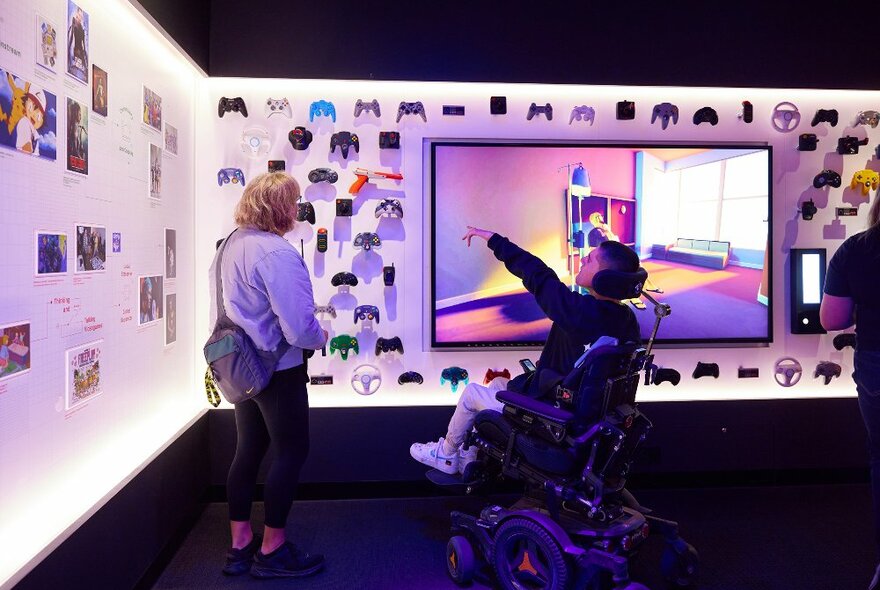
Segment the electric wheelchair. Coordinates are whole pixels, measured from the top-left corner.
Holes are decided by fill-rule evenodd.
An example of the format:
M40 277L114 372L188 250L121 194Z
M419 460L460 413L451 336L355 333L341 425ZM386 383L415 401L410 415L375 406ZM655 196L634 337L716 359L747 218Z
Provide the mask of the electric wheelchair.
M452 511L452 536L446 548L448 574L459 584L468 584L479 571L493 569L497 584L506 590L581 590L648 590L644 585L630 580L628 564L650 533L662 535L667 543L661 562L662 573L673 588L690 586L695 580L699 564L697 551L678 536L678 524L652 515L624 488L636 451L653 426L648 418L639 411L635 399L642 372L649 377L653 358L651 350L661 319L672 310L641 290L648 273L641 269L636 273L600 272L594 281L595 291L622 299L643 295L655 305L655 323L647 346L630 343L618 344L614 338L601 337L578 361L569 375L548 377L547 370L540 372L542 400L511 391L500 391L495 397L504 404L502 413L489 409L478 414L468 442L478 448L478 460L468 465L458 482L470 492L502 477L525 482L525 494L510 507L487 505L478 516ZM428 476L435 484L452 485L455 478L433 470Z

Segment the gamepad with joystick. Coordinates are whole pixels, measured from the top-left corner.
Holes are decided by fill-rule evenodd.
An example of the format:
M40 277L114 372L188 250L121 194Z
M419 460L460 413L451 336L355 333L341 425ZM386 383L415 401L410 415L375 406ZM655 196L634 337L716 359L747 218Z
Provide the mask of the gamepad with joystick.
M248 114L245 102L241 97L229 98L225 97L221 97L218 104L218 115L221 119L226 112L240 112L244 117L248 117Z
M314 116L329 116L334 123L336 120L336 112L334 104L332 102L324 100L320 100L311 103L309 111L309 120L314 121Z
M836 350L840 351L847 347L855 348L856 342L856 337L854 333L842 333L835 336L833 340L833 345Z
M245 178L240 168L223 168L218 171L217 177L219 186L231 183L245 185Z
M375 347L375 355L378 356L382 353L398 352L403 355L404 351L401 340L398 336L386 339L382 337L378 338Z
M841 373L841 366L835 363L828 361L822 361L817 366L814 372L814 378L818 378L820 376L824 377L824 385L828 385L833 377L840 377Z
M693 117L693 122L695 126L705 122L709 123L713 126L718 125L718 116L716 111L711 107L706 106L701 108L696 111Z
M375 99L369 102L358 99L355 104L354 111L354 118L358 117L363 111L372 112L378 119L381 115L380 106L378 101Z
M380 313L378 308L373 305L360 305L354 310L353 319L354 323L357 324L358 320L370 321L374 321L378 324L380 321Z
M414 383L420 385L425 381L420 373L413 371L408 371L401 374L398 378L398 384L402 385L409 383Z
M845 137L838 138L837 153L843 155L857 155L859 152L859 147L867 145L869 141L867 137L861 140L853 136L843 136Z
M368 364L364 364L355 368L352 374L351 381L351 385L355 392L361 395L371 395L377 391L381 385L381 373L377 367Z
M866 197L871 189L877 190L880 185L880 173L867 169L863 169L854 173L850 186L853 191L858 187L861 187L861 194Z
M341 131L331 135L330 148L330 152L334 153L337 146L340 147L342 156L344 159L348 159L349 147L353 147L356 153L359 153L359 139L357 135L346 131Z
M316 306L315 309L315 314L326 314L330 315L334 319L338 316L335 307L331 304L326 305Z
M298 208L296 220L299 222L307 221L309 224L314 225L316 221L314 205L309 202L298 203Z
M461 383L468 384L468 372L463 368L456 366L452 366L443 369L441 373L440 385L444 385L447 381L450 382L452 392L455 393L460 382Z
M869 125L873 128L876 128L880 122L880 113L875 110L868 110L866 111L861 111L858 115L858 124L863 125Z
M335 337L330 340L330 352L331 356L334 352L338 351L342 360L347 360L349 350L353 350L355 355L359 354L359 346L357 338L346 334L342 334Z
M667 102L656 104L653 110L651 122L653 124L659 117L661 120L661 127L664 131L666 129L671 118L674 125L677 124L679 116L679 110L677 106Z
M372 232L361 232L356 235L353 244L355 248L363 249L365 252L375 248L381 248L382 244L381 240L377 234Z
M838 189L842 185L842 180L840 174L833 170L825 169L815 176L813 182L813 186L816 188L821 188L827 185Z
M422 101L410 102L401 101L398 109L396 122L400 122L401 118L405 115L417 114L422 118L423 122L427 122L426 112Z
M332 286L337 287L345 285L346 286L358 286L358 279L353 273L345 271L341 272L337 273L332 277L331 282Z
M582 105L573 107L570 117L569 124L576 120L579 121L589 122L592 127L595 119L595 110L592 106Z
M536 115L540 114L544 114L548 121L552 120L553 116L553 109L550 103L540 106L533 102L530 106L527 113L527 120L532 120Z
M292 110L287 98L278 99L268 98L266 102L264 110L267 118L277 114L284 114L288 118L292 118Z
M308 178L311 183L326 182L333 184L338 180L338 173L328 168L317 168L310 171L308 175Z
M403 211L402 206L399 200L386 198L375 207L375 217L378 218L385 215L401 218L403 217Z
M486 373L484 377L483 383L488 384L497 377L502 377L510 380L511 376L509 369L506 368L500 371L489 368Z
M681 377L680 373L676 370L671 368L657 368L653 375L652 382L655 385L659 385L664 382L670 382L673 386L677 386L679 384Z
M289 132L288 139L294 150L303 151L308 148L313 139L313 135L309 130L302 126L298 126Z
M838 111L835 109L818 109L813 118L810 126L816 127L821 122L828 122L834 128L838 122Z
M400 136L399 132L393 131L380 131L379 136L379 145L380 149L400 149Z
M720 373L717 363L708 363L698 362L693 372L692 377L696 379L706 376L711 376L717 379Z

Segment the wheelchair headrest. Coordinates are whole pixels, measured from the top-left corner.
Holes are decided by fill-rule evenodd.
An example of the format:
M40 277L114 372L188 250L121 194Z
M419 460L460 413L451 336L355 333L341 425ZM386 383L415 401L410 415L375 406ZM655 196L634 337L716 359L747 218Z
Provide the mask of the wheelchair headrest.
M648 277L647 271L640 266L636 272L624 272L607 269L602 270L596 273L592 280L592 290L601 295L607 297L620 300L636 298L641 294L642 288Z

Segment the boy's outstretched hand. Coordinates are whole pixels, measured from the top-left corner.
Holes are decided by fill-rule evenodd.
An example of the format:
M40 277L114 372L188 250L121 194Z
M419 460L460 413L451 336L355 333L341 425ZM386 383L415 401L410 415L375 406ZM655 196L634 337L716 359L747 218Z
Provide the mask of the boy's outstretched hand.
M474 237L479 237L487 241L491 238L494 232L477 228L472 226L467 226L467 231L462 239L466 241L469 248L471 244L471 239Z

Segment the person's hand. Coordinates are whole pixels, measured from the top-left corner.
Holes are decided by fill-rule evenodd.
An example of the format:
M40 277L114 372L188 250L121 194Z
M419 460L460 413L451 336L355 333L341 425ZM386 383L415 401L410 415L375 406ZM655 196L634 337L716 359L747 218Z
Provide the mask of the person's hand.
M468 248L471 244L471 239L474 237L479 237L487 241L491 238L494 232L477 228L472 226L467 226L467 231L462 240L466 240Z

